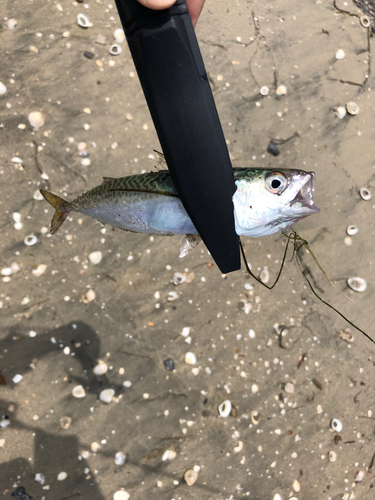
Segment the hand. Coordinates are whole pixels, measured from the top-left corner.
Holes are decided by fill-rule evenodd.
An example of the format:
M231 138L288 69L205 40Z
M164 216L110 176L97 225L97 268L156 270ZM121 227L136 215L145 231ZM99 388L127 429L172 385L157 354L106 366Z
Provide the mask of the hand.
M203 7L205 0L186 0L187 6L189 11L193 26L195 27L197 23L198 19ZM170 7L174 4L176 0L138 0L141 4L148 8L157 10L161 10L166 9Z

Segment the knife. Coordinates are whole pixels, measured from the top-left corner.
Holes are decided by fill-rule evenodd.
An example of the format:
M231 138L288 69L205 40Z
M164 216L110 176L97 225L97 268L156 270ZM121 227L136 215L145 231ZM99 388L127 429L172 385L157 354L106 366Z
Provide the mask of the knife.
M205 244L222 273L232 272L241 268L238 236L235 231L232 197L236 189L230 158L196 37L185 0L178 0L170 8L163 10L150 10L134 0L115 0L130 50L170 173L181 201Z

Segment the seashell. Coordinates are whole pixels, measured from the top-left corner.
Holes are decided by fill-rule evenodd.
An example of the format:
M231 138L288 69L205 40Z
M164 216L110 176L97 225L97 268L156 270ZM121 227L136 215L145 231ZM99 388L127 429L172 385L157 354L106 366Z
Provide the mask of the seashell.
M126 491L122 491L120 490L116 492L113 497L113 500L129 500L130 496Z
M111 389L106 389L100 392L99 399L103 402L108 404L112 401L115 394L115 390Z
M357 227L354 225L349 225L346 230L347 234L351 236L357 234L358 232L358 227Z
M348 285L352 290L360 293L365 291L367 289L367 285L366 281L362 278L358 277L352 277L347 280Z
M238 453L242 451L243 449L243 441L239 441L237 446L233 448L234 453Z
M30 124L30 125L36 129L37 129L41 128L44 124L44 118L43 114L39 111L34 111L28 114L28 120Z
M370 27L371 23L371 22L368 16L366 15L364 15L360 17L360 22L362 26L366 28Z
M77 24L81 27L86 29L87 28L90 26L90 23L88 19L84 14L80 13L77 16Z
M26 124L21 123L20 124L19 123L17 127L19 127L17 128L22 130L26 129Z
M260 275L260 280L265 284L269 282L270 276L268 269L269 268L265 266L262 271Z
M188 486L192 486L196 481L198 477L198 472L194 470L187 470L184 475L184 477L185 481Z
M33 199L37 201L41 201L43 200L43 196L41 194L39 189L35 191L33 195Z
M254 425L258 425L259 423L260 418L260 414L257 410L253 410L250 415L251 420Z
M265 85L260 88L260 94L263 96L267 96L269 94L269 90L268 86Z
M8 268L3 268L0 273L1 273L2 276L10 276L12 274L12 270L11 267L6 267Z
M121 46L116 43L117 44L112 44L109 49L110 54L115 56L121 54L122 50Z
M104 361L100 360L99 359L97 364L93 369L93 373L98 376L100 376L104 374L108 371L108 367L106 363Z
M32 274L36 277L38 277L42 275L46 270L47 266L44 264L39 264L36 269L34 269L32 270Z
M122 452L117 452L115 456L115 457L114 461L116 465L120 465L120 466L124 465L124 464L126 460L126 455Z
M337 458L337 456L336 452L332 451L329 451L328 456L328 460L331 462L335 462Z
M94 442L91 444L91 448L94 453L96 453L100 448L100 444L96 442Z
M21 221L21 214L17 212L15 212L12 214L12 218L15 223L16 221L16 223Z
M333 418L330 423L331 429L337 432L341 432L343 427L343 426L340 420L336 418Z
M17 263L13 262L15 263L12 263L10 267L13 274L15 274L20 271L20 267Z
M186 280L186 276L184 274L177 272L174 274L173 281L176 286L185 282Z
M337 445L341 443L342 439L342 438L340 434L336 434L334 438L334 443Z
M338 49L335 55L335 57L337 60L341 60L345 58L345 53L343 49Z
M342 106L338 106L335 110L335 112L336 116L340 119L342 119L346 116L347 112L346 113L346 108Z
M23 224L20 222L16 222L18 223L15 223L13 227L17 230L21 230L23 228Z
M44 485L45 481L45 476L43 474L39 473L35 474L35 476L34 480L36 480L34 481L41 483L39 484Z
M174 301L178 299L179 297L178 293L173 291L172 291L170 292L169 292L167 297L167 301Z
M176 456L177 454L175 450L171 449L167 449L164 453L162 457L163 462L164 461L169 460L173 460Z
M85 158L81 160L81 165L85 167L89 166L91 164L91 160L89 158Z
M360 190L360 196L361 196L363 200L367 201L371 199L372 196L370 190L364 187L363 186Z
M77 385L79 386L74 387L72 391L72 395L76 398L82 398L86 396L85 390L82 385Z
M339 335L341 339L347 342L354 342L354 338L352 334L349 329L350 328L346 328L345 330L339 332Z
M365 472L360 470L355 473L354 479L355 483L359 483L362 482L365 476Z
M273 500L282 500L282 498L280 494L276 493L273 498Z
M294 480L293 485L293 487L292 485L294 491L297 492L301 491L300 490L300 484L298 480Z
M278 86L276 90L276 94L279 96L286 95L287 91L287 89L285 85L281 85L279 86Z
M11 160L11 162L18 164L22 164L23 162L23 160L21 158L17 157L12 157Z
M254 394L256 394L259 390L259 386L256 384L252 384L251 388L251 392Z
M13 30L17 25L17 23L18 23L16 19L12 18L10 19L9 19L7 24L9 29Z
M187 352L185 355L185 363L191 365L195 365L197 360L196 361L196 356L191 352Z
M89 254L89 259L92 264L96 265L100 263L102 259L102 252L100 251L95 251Z
M295 387L293 383L289 382L287 382L284 387L285 392L289 394L293 394L295 391Z
M191 331L190 327L183 327L182 332L181 330L181 335L184 337L188 337L190 334L190 329Z
M61 416L59 423L60 421L60 426L64 429L69 429L70 425L71 427L72 419L70 417L66 416L62 417Z
M67 473L65 472L60 472L57 477L57 480L60 481L64 481L67 477Z
M86 298L87 302L90 302L94 300L96 296L95 291L91 289L90 288L86 294Z
M24 240L24 244L27 246L32 246L36 244L37 242L37 237L34 235L28 235Z
M7 87L1 82L0 83L0 95L4 95L7 91Z
M18 384L23 378L23 376L19 374L16 374L12 379L13 383Z
M346 108L347 112L351 115L357 115L359 112L359 107L357 103L353 101L350 101L346 103Z
M225 418L226 418L230 415L232 407L232 405L230 400L225 400L225 401L221 403L218 407L218 412L220 417Z
M85 142L81 142L77 144L77 148L79 152L82 152L86 150L87 144Z
M125 34L123 29L119 28L114 31L114 35L113 36L117 43L123 43L125 39Z

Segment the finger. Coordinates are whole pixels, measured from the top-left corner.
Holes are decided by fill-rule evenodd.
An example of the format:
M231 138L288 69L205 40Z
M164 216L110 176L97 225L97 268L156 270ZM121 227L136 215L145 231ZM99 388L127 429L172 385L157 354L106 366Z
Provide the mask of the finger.
M206 0L186 0L186 1L193 26L195 27L197 23L200 14L203 8L205 1Z
M159 10L161 10L166 9L170 7L174 4L176 0L138 0L142 5L150 9Z

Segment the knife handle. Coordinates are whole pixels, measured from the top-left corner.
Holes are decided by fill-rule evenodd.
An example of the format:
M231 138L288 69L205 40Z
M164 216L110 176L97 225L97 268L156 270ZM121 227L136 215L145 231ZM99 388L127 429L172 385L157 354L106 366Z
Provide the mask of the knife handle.
M235 232L232 197L236 189L232 168L220 122L195 34L185 0L178 0L170 8L163 10L150 10L135 0L115 0L131 52L155 127L176 189L187 212L214 259L223 273L231 272L240 268L239 236Z

